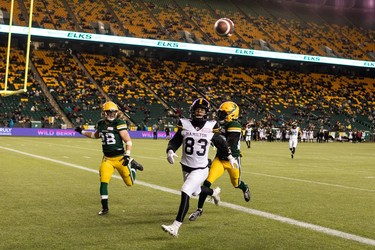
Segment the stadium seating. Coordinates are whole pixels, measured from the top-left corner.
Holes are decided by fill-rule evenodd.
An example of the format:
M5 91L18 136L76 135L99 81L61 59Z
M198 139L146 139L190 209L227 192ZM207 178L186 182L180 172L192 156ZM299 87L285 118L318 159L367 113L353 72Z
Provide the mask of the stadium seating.
M132 123L148 127L155 123L174 122L175 117L188 115L188 108L194 98L205 96L216 107L223 101L230 99L236 101L241 107L243 121L254 118L274 123L281 114L284 120L300 120L305 126L312 122L317 126L324 122L350 124L362 129L373 127L374 89L373 77L349 77L348 75L300 72L296 70L281 70L271 67L250 67L232 64L228 58L213 62L165 59L147 56L147 52L132 56L114 54L109 55L102 51L73 51L67 52L66 48L41 48L33 50L32 61L43 82L72 124L93 123L100 118L100 104L107 99L115 101L126 113ZM351 18L352 12L340 12L347 18L333 19L328 9L318 12L293 4L284 5L276 3L270 5L258 0L251 4L244 0L222 1L161 0L149 1L136 0L128 1L109 0L99 1L77 0L46 0L36 3L33 17L35 26L47 28L129 36L144 38L191 42L305 54L342 57L350 59L373 60L375 31L367 25ZM18 50L11 57L10 89L19 89L22 85L24 51ZM236 34L229 38L217 37L212 28L216 19L223 16L233 18ZM15 22L26 26L25 18L29 3L20 4L15 0ZM8 98L3 104L11 109L16 108L16 101L28 105L36 101L30 96L23 96L22 100ZM10 0L0 2L1 9L10 12ZM4 55L6 51L4 47L0 47L0 54ZM33 91L37 89L43 96L42 89L31 86ZM5 73L2 61L0 73ZM0 85L4 88L3 80Z
M108 0L100 1L78 0L66 0L60 1L46 0L41 2L37 1L33 17L35 26L53 29L71 30L105 34L124 35L145 38L182 41L268 50L326 56L332 56L353 59L370 60L374 58L373 52L375 32L369 28L372 23L360 22L349 16L356 15L356 11L348 12L343 12L335 19L331 9L322 9L318 12L300 5L274 2L270 4L260 1L249 2L240 0L207 1L187 0L176 1L168 0L156 0L151 2L139 0L127 1ZM220 38L213 32L213 24L217 18L225 16L232 18L235 23L235 34L229 38ZM19 5L16 0L15 10L17 21L24 25L29 7L29 2ZM4 10L10 11L10 1L2 1L1 5ZM366 20L370 17L356 18Z
M84 69L82 69L75 58L65 51L53 50L55 51L41 50L34 50L33 55L33 61L37 67L38 71L55 100L73 124L82 124L88 121L94 122L100 118L100 109L101 105L105 99L96 86L85 73ZM95 112L90 112L94 110Z
M15 25L21 25L26 26L26 24L28 21L22 13L21 8L18 1L14 1L13 12L13 17L12 24ZM0 10L1 10L5 12L10 13L11 9L11 0L4 0L0 1Z

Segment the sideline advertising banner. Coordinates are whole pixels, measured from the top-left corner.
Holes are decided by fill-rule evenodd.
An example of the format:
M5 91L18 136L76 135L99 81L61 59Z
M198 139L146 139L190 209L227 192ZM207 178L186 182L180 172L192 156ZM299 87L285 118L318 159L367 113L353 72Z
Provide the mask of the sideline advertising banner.
M85 137L78 133L73 129L60 129L38 128L0 128L0 136L19 136L42 137L75 137L80 138ZM129 131L130 136L135 139L136 138L153 138L154 136L152 131ZM157 133L157 138L165 138L166 136L165 131L161 131ZM175 132L171 132L170 136L173 137L174 133Z

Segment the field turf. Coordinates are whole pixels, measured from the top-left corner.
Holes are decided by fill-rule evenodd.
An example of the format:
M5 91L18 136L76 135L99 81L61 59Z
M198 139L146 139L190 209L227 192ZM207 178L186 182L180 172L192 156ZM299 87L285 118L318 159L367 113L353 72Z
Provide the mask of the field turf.
M242 178L251 188L252 199L248 204L244 200L241 191L231 186L226 172L212 187L220 186L222 190L220 207L206 202L204 213L196 222L190 222L187 217L196 207L197 199L191 199L189 211L176 239L162 231L161 224L171 224L175 218L180 200L179 191L182 184L182 176L179 164L170 165L166 160L166 140L134 139L132 156L144 165L145 171L138 172L136 185L127 188L116 172L109 185L109 197L110 213L105 216L97 216L100 206L98 170L102 155L101 140L61 138L0 137L1 200L0 223L0 249L216 249L375 249L375 143L299 143L295 159L291 159L287 143L252 142L252 148L248 149L242 143ZM216 152L211 148L211 158ZM176 154L181 157L181 149Z

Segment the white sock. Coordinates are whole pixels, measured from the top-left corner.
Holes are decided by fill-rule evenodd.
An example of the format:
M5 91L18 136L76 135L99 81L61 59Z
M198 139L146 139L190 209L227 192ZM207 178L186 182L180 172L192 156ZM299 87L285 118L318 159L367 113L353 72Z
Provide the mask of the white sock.
M182 224L183 223L175 220L173 223L173 225L177 227L177 228L181 228L180 227Z

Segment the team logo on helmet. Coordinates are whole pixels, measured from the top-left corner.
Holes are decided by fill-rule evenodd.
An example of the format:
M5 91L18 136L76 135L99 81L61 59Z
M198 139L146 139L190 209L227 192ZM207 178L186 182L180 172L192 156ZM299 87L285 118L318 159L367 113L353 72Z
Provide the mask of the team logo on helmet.
M239 115L239 108L237 104L231 101L227 101L227 102L222 103L219 108L217 113L218 117L218 120L221 122L230 122L230 121L238 119Z

